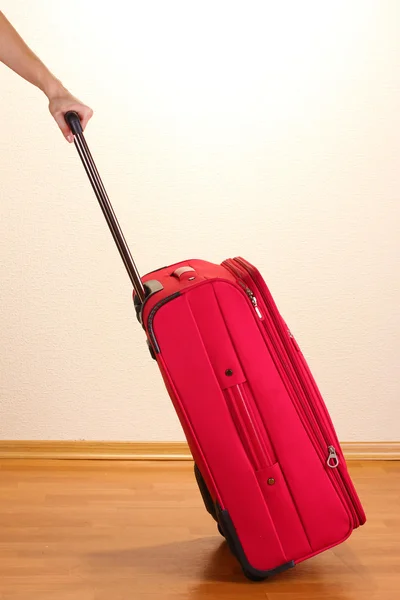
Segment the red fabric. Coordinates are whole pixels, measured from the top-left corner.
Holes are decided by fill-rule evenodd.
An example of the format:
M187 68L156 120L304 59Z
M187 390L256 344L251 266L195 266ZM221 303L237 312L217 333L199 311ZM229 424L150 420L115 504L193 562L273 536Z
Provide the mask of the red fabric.
M262 570L272 569L291 560L299 562L341 542L349 536L352 530L365 522L365 516L348 472L331 419L300 349L288 330L262 277L252 265L241 259L217 265L201 260L188 260L147 275L143 280L158 279L165 288L147 300L144 311L144 322L150 342L154 333L160 351L157 360L165 383L184 430L194 458L214 499L228 510L248 560L253 567ZM154 316L151 333L147 326L148 317L156 304L179 291L181 295L159 307ZM333 470L326 465L329 444L334 445L340 465ZM179 266L191 266L196 272L180 278L172 275ZM255 311L248 289L256 296L258 306Z

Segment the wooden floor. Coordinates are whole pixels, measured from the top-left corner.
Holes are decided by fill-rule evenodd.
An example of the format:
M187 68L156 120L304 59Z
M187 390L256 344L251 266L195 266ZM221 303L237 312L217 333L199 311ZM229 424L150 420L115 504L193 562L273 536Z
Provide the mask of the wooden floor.
M351 472L367 512L368 522L345 543L266 582L254 583L246 581L203 506L195 484L190 463L174 463L15 461L0 461L0 600L215 600L258 599L273 600L400 600L400 462L350 463Z

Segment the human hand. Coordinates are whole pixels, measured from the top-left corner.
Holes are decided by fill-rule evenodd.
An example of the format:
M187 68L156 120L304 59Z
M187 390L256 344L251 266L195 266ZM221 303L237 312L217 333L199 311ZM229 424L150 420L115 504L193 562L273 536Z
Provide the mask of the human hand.
M71 143L73 140L73 135L63 116L69 111L74 111L80 116L83 131L93 114L93 110L81 102L76 98L67 90L65 88L61 88L48 96L49 100L49 110L67 141Z

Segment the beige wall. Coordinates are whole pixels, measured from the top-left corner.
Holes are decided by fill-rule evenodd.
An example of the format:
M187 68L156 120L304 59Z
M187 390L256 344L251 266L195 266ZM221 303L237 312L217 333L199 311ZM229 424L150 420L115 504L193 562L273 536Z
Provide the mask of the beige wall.
M400 354L399 236L400 216L400 5L397 1L305 2L103 2L3 0L1 9L70 89L93 106L96 114L86 134L142 272L185 258L200 257L215 261L240 253L259 266L304 351L317 378L342 440L400 440L399 364ZM183 440L183 436L154 363L149 359L141 330L135 321L129 282L73 147L64 142L49 116L44 96L4 68L0 68L0 247L1 257L0 438L9 439Z

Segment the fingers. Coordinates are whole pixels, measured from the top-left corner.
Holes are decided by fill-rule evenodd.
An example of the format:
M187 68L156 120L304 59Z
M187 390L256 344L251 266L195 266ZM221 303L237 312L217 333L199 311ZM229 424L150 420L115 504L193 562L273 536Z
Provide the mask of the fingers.
M86 127L88 122L91 118L93 115L93 111L91 108L84 106L82 110L77 113L79 114L81 121L82 128L84 131Z
M71 143L73 142L73 135L69 127L66 122L64 117L64 113L58 113L55 115L53 115L55 120L59 127L62 133L68 142Z
M68 142L73 142L74 136L65 120L64 115L69 111L74 111L80 116L83 131L93 114L93 110L89 107L76 100L77 99L68 94L62 97L58 97L51 100L49 104L49 109L53 117L57 123L62 133Z

